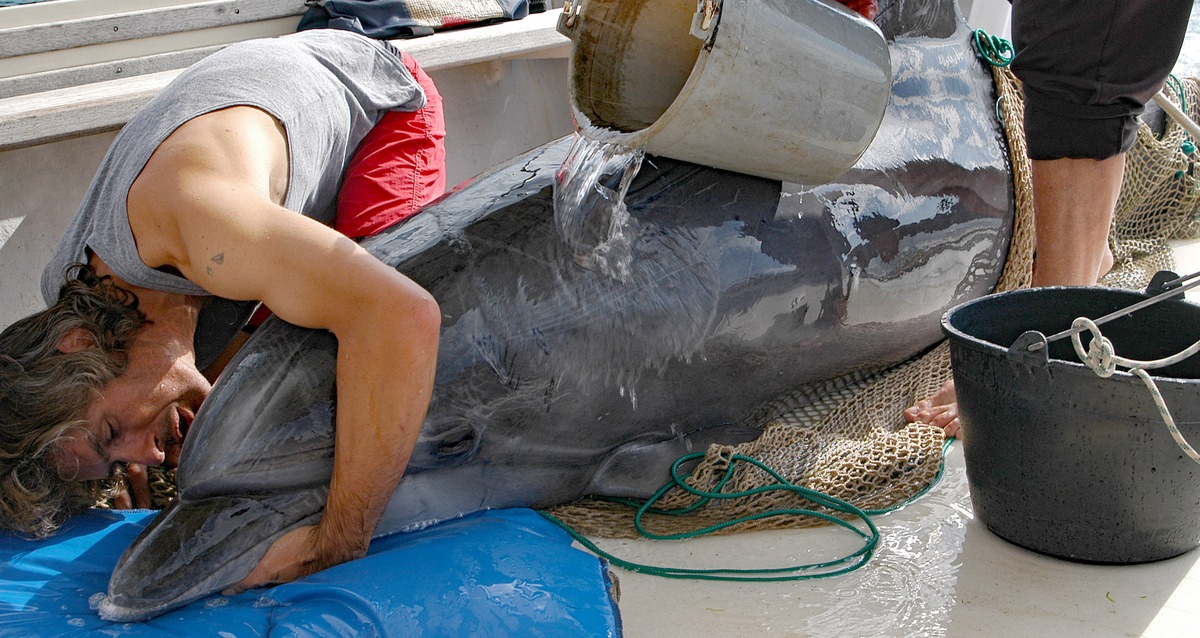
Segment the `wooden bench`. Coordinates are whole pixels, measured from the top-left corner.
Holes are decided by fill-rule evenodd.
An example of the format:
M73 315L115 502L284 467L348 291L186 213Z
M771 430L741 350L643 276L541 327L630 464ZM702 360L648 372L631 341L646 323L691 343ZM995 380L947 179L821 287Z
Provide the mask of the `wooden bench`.
M5 12L23 7L0 8L0 152L117 129L187 66L235 41L293 33L305 8L303 0L208 0L187 4L5 27ZM412 54L427 71L433 71L491 60L566 57L570 42L554 30L559 11L552 9L524 19L438 33L432 36L392 42ZM111 0L95 0L104 6Z

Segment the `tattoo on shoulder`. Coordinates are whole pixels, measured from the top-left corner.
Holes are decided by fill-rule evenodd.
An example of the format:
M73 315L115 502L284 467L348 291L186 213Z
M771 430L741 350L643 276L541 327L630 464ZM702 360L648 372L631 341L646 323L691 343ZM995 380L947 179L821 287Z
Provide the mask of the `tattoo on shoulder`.
M223 252L213 255L210 259L210 261L218 265L222 265L224 261L224 256ZM206 267L206 271L209 276L213 276L213 269L211 265Z

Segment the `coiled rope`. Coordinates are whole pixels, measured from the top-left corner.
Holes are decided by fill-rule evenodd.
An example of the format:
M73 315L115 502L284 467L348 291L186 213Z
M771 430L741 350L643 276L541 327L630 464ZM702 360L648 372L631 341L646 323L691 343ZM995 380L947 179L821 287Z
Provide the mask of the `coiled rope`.
M1003 38L989 34L984 29L976 29L972 33L975 52L977 57L994 67L1001 68L1008 67L1012 61L1015 53L1010 42ZM1004 98L1002 95L996 99L995 108L995 114L997 119L1001 124L1006 126L1003 115L1002 104Z
M1115 372L1117 366L1128 367L1130 372L1139 377L1147 387L1170 434L1182 451L1194 461L1200 464L1200 454L1187 442L1178 428L1155 382L1145 370L1164 367L1178 363L1200 351L1200 340L1182 351L1169 357L1150 361L1141 361L1117 356L1110 340L1103 336L1097 324L1087 317L1079 317L1072 324L1071 340L1075 350L1081 361L1101 378L1108 378ZM1081 335L1083 331L1091 333L1091 340L1085 350Z
M1014 49L1008 40L989 34L984 29L975 29L973 35L976 55L994 67L1008 67L1012 61L1014 56Z
M672 480L665 484L647 502L639 504L623 499L611 499L638 509L634 525L643 537L655 540L680 540L706 535L743 522L784 515L804 515L817 517L851 531L863 539L863 545L856 551L841 558L818 563L759 569L729 568L695 569L640 564L625 560L606 552L551 514L541 511L542 515L563 529L590 551L625 569L668 578L731 581L780 581L814 579L844 574L863 566L869 561L879 541L879 531L865 511L846 501L791 483L757 459L739 454L730 454L724 475L713 490L701 490L687 484L679 468L684 464L703 457L704 452L696 452L677 459L671 467ZM653 533L643 526L644 514L684 515L702 507L711 501L741 498L769 491L789 491L825 509L853 516L865 523L866 531L827 512L804 508L778 508L732 519L689 532L665 535ZM721 492L733 476L738 462L748 463L769 474L777 483L742 491ZM696 502L686 507L664 510L653 508L672 488L678 488L698 497Z
M737 524L776 516L797 515L816 517L849 530L864 539L862 547L847 556L823 562L782 567L753 569L737 568L694 569L640 564L625 560L605 551L567 524L548 512L539 509L541 515L564 530L585 548L613 564L628 570L667 578L684 579L755 582L808 580L835 576L851 572L868 563L878 544L881 535L870 516L894 511L921 497L939 482L944 472L944 463L930 484L904 502L891 508L878 510L863 510L844 500L791 483L774 470L752 457L740 454L729 454L724 475L712 490L697 489L686 482L687 475L681 473L680 466L704 456L702 451L678 458L671 467L671 480L665 484L646 502L640 503L627 499L608 499L637 509L634 526L644 538L655 540L682 540L711 534ZM645 528L643 521L645 514L684 515L703 507L711 501L743 498L770 491L784 491L791 492L828 511L805 508L778 508L735 518L699 529L675 534L657 534ZM724 487L734 475L738 463L749 464L770 475L776 482L748 490L723 492ZM689 506L665 510L653 506L675 487L698 497L697 501ZM840 513L861 521L865 529L828 512ZM943 456L954 439L949 437L943 445Z

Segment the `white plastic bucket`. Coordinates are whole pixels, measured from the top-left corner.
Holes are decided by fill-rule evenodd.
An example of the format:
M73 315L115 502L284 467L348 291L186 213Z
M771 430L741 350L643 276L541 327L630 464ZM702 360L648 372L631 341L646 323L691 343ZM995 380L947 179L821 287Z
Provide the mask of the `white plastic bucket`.
M879 128L891 90L891 64L886 42L876 25L831 0L600 0L598 0L568 1L557 29L574 41L570 62L570 100L577 125L587 136L668 157L759 176L809 184L823 183L847 171L866 149Z

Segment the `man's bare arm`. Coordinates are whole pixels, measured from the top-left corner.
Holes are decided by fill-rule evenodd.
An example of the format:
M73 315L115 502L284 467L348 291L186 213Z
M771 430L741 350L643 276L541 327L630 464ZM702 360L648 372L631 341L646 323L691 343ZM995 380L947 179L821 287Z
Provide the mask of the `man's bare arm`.
M297 530L280 539L239 588L286 581L362 555L412 452L432 391L440 313L434 300L424 290L335 231L276 204L262 181L253 179L253 173L199 162L167 160L155 168L172 170L159 174L145 172L130 194L130 218L143 260L150 266L170 265L213 294L234 299L261 299L281 318L301 326L329 329L340 342L337 369L338 406L333 476L322 522L314 528Z

